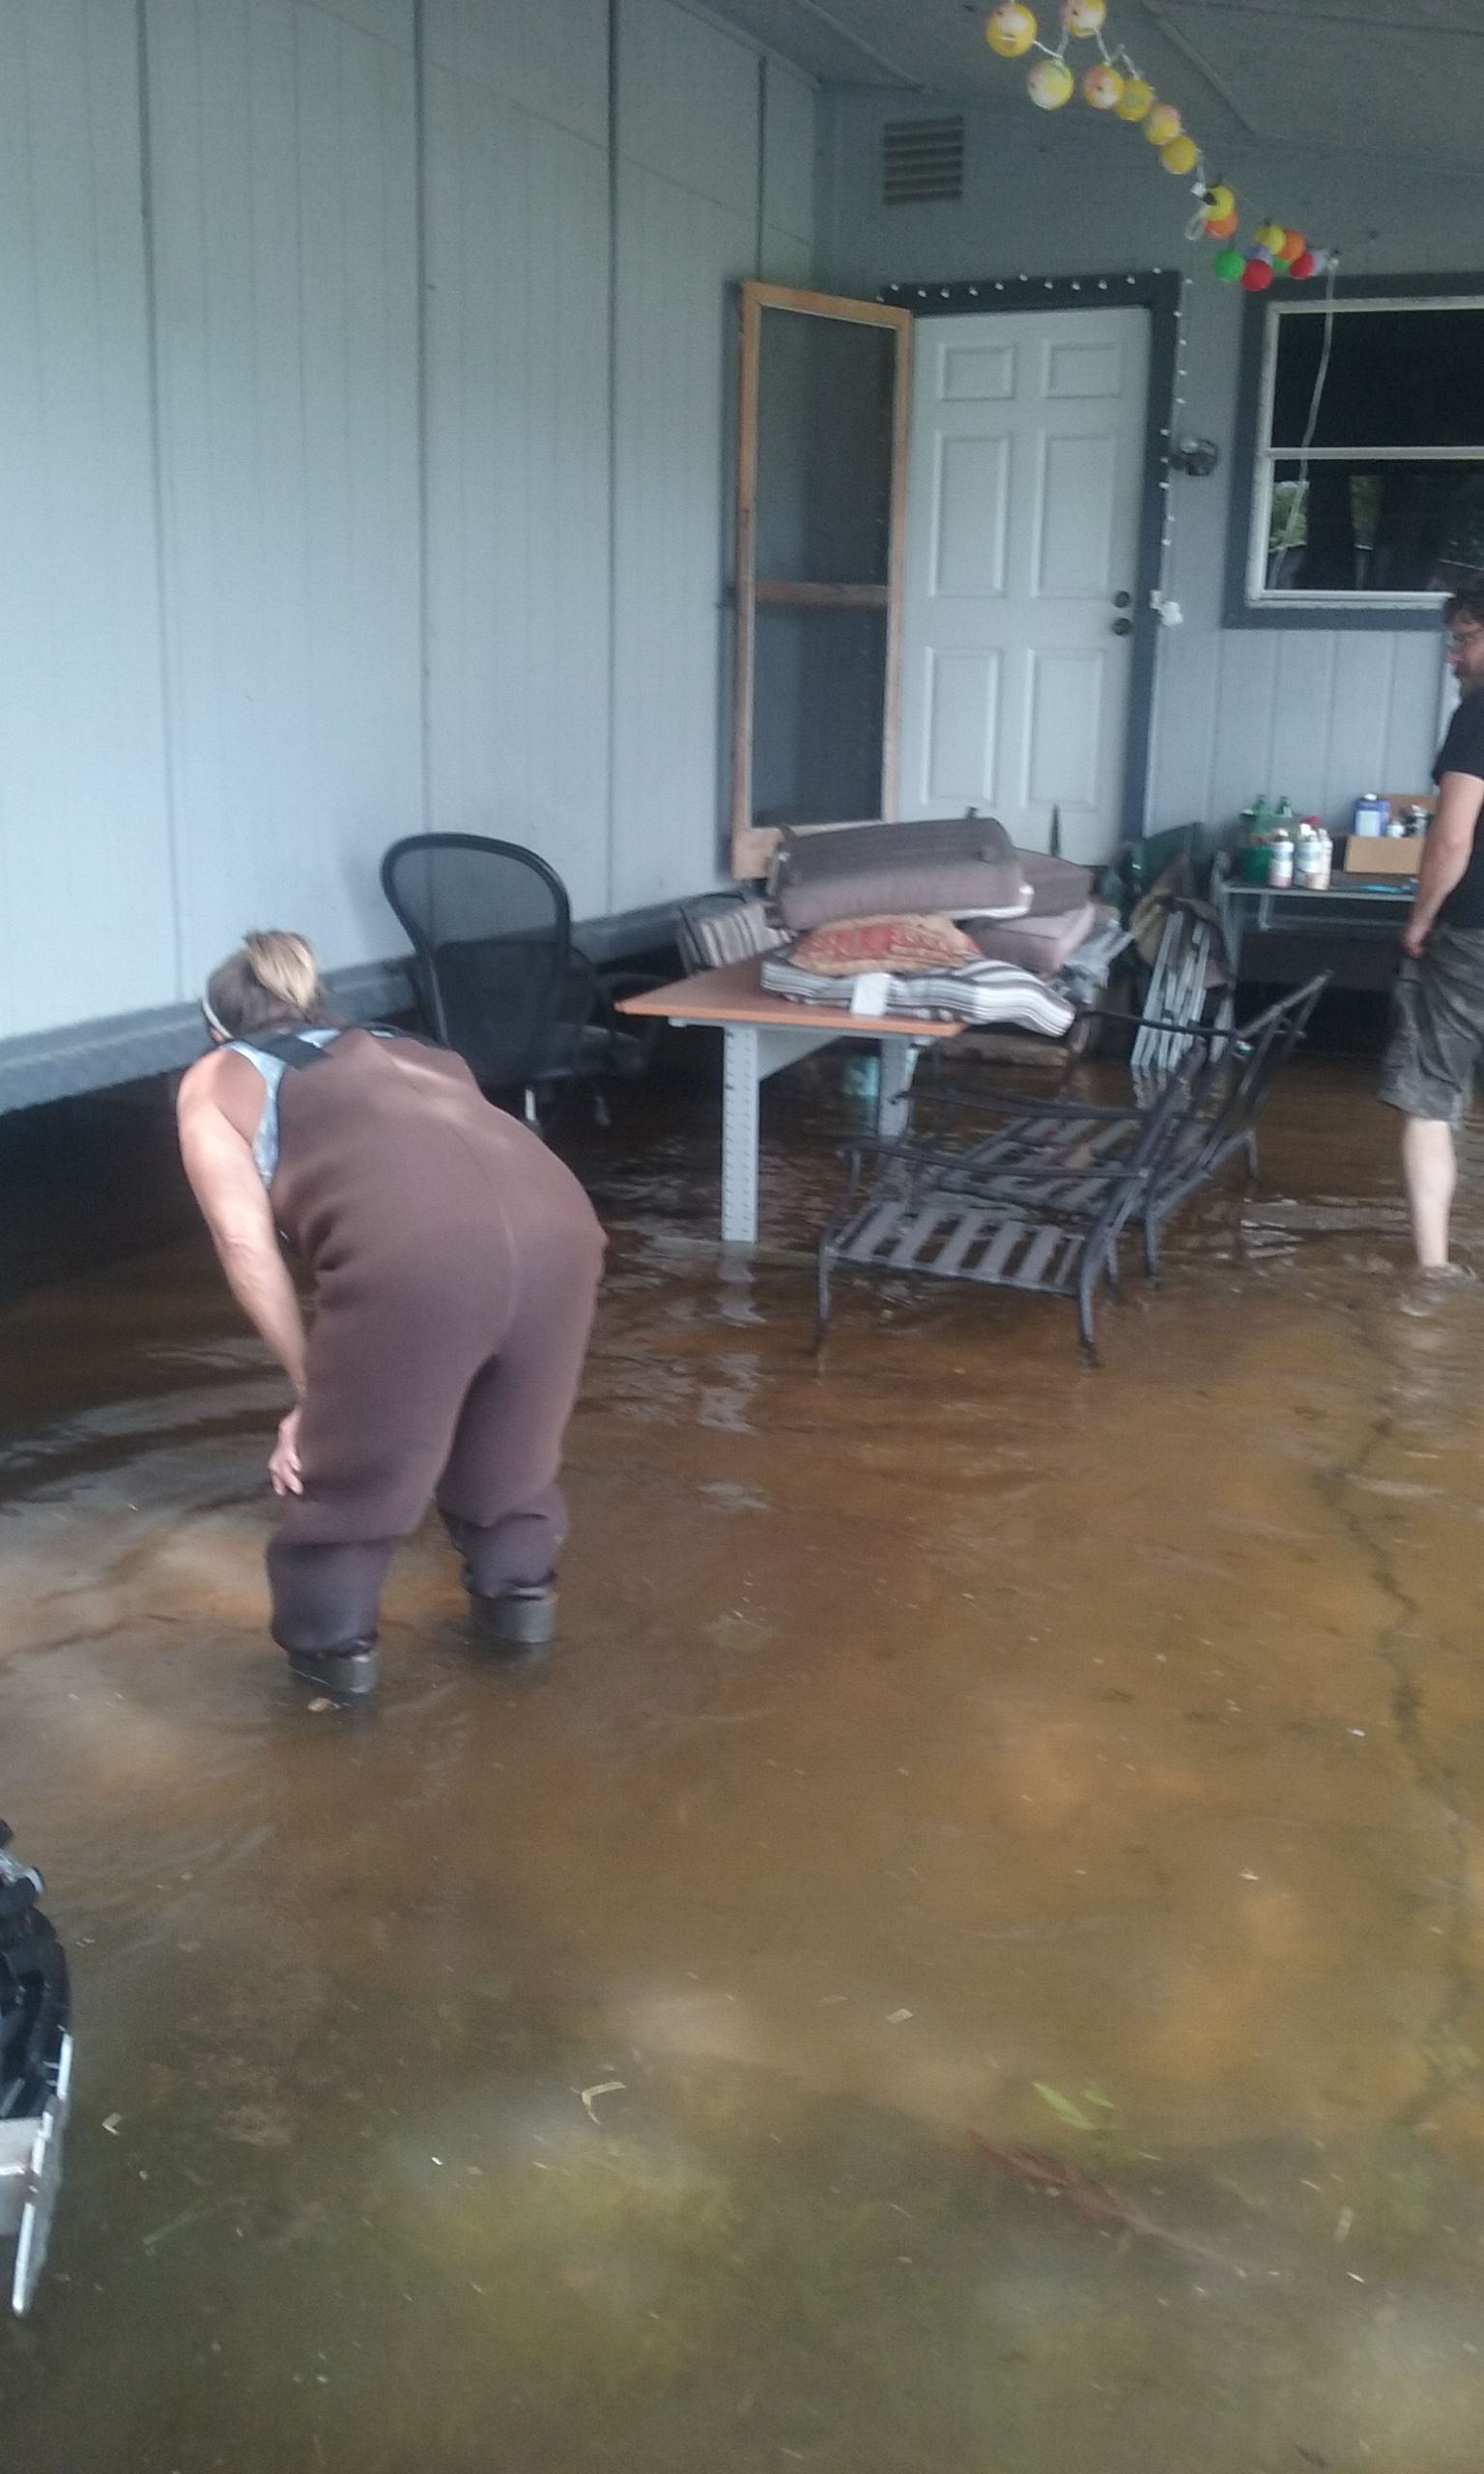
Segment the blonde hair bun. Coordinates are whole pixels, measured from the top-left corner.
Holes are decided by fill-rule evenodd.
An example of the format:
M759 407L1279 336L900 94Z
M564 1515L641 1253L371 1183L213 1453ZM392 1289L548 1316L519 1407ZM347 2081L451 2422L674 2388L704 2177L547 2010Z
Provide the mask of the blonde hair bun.
M205 993L213 1023L230 1038L250 1037L253 1033L299 1023L332 1026L337 1021L321 981L314 949L304 936L283 930L250 933L240 947L211 975Z
M309 1015L321 997L320 979L316 954L307 939L289 931L253 932L244 936L243 948L252 972L261 987L295 1015Z

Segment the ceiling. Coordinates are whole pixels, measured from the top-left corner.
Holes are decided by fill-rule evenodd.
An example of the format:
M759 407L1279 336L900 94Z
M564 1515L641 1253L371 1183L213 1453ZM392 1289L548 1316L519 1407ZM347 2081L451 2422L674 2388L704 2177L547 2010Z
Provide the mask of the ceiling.
M1109 0L1108 34L1126 46L1159 90L1180 105L1189 126L1216 140L1246 136L1259 142L1413 157L1472 167L1479 162L1484 132L1484 0ZM982 103L1021 100L1018 67L991 54L982 36L989 0L707 0L714 14L734 23L827 83ZM1057 0L1030 0L1044 27L1057 21Z

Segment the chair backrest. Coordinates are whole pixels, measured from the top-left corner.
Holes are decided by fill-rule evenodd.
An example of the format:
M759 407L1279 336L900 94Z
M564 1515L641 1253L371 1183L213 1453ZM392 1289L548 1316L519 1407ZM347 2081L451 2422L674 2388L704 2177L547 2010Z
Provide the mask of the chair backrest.
M1172 900L1153 968L1142 1019L1133 1043L1129 1063L1135 1079L1156 1080L1173 1070L1188 1051L1192 1042L1182 1036L1182 1027L1200 1025L1212 987L1230 983L1229 958L1219 925L1201 907L1179 897Z
M755 895L739 891L721 891L676 905L676 940L684 969L689 973L725 965L772 950L787 940L787 932L775 922L767 904Z
M401 840L386 852L380 871L385 896L414 949L414 978L430 1023L440 1041L463 1056L481 1081L498 1087L522 1082L539 1065L562 1005L571 956L570 905L560 878L539 855L521 847L471 834L440 833Z
M1224 1037L1213 1042L1211 1058L1196 1079L1197 1106L1207 1127L1200 1157L1208 1162L1228 1154L1250 1135L1276 1078L1303 1033L1329 975L1327 971L1292 991Z

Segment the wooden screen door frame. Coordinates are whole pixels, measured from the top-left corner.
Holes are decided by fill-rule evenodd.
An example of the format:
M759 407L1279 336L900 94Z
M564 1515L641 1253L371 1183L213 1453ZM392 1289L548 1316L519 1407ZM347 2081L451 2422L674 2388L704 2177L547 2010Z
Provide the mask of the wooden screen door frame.
M897 806L899 688L913 314L901 306L748 280L739 285L739 395L737 440L730 833L731 873L734 878L755 878L765 874L778 839L777 831L754 825L752 801L756 615L758 606L884 609L888 620L882 739L882 818L893 819ZM762 314L769 309L860 324L896 331L887 581L880 584L844 584L820 581L758 582L756 572L757 413Z

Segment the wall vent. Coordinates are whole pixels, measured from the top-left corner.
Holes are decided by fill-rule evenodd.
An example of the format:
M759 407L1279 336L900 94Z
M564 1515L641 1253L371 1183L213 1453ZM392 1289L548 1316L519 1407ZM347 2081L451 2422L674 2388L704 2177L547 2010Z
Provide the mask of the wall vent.
M882 147L882 197L887 206L961 199L965 124L960 114L950 118L890 122L884 126Z

